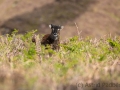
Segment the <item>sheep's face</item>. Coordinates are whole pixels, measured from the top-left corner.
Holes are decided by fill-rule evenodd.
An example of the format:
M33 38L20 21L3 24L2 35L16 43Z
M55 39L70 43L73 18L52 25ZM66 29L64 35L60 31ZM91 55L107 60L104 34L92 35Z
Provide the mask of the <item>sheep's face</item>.
M63 26L58 25L60 26L54 25L50 24L52 25L49 25L49 26L52 30L50 37L54 40L57 40L58 39L60 30L63 29Z

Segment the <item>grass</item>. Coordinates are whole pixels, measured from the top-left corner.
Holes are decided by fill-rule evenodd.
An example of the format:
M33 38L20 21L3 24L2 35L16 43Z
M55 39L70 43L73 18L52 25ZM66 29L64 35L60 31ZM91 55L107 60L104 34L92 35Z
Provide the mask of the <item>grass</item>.
M120 82L120 77L119 79L120 71L120 60L120 37L109 37L98 39L93 39L88 37L84 38L80 38L77 36L70 38L67 40L61 42L61 48L59 52L54 51L50 49L46 50L45 51L45 47L40 45L41 44L35 44L31 42L32 36L33 35L35 31L29 32L24 35L16 35L17 31L13 31L12 35L1 36L0 41L0 90L80 90L80 88L83 88L83 90L97 90L100 88L104 90L104 89L115 90L119 90ZM49 53L53 53L51 57L49 57ZM118 85L119 86L112 86L112 84ZM101 86L97 87L98 84L101 84ZM40 37L41 38L42 37L38 35L38 37ZM39 54L40 56L42 58L39 58ZM40 47L40 50L36 50L39 49Z

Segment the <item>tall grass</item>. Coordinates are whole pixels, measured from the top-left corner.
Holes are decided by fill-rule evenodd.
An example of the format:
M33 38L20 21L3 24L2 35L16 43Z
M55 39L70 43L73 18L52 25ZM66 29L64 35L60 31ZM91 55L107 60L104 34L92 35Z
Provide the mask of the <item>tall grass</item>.
M38 39L38 43L36 44L32 43L31 39L35 31L29 32L24 35L16 35L16 31L11 34L13 35L0 36L0 90L102 90L100 89L107 90L119 90L120 88L120 77L119 79L120 71L120 37L108 37L99 39L85 38L80 39L78 36L73 37L66 40L60 44L61 48L59 52L54 51L50 49L45 50L45 47L40 45L40 41L41 35L35 35ZM49 56L49 53L52 53L52 56ZM114 86L112 85L115 84ZM100 85L102 86L97 86Z

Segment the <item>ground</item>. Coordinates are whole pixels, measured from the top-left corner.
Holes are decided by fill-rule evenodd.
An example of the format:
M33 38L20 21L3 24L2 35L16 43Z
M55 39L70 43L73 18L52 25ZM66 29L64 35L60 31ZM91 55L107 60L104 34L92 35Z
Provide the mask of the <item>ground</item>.
M12 1L6 0L0 0L0 11L1 9L0 16L0 33L3 34L11 33L13 30L14 29L19 29L19 33L24 33L28 31L37 29L40 34L45 34L50 32L48 25L52 23L53 24L59 24L64 26L65 27L61 32L62 39L67 38L72 36L77 35L77 29L75 23L76 23L78 28L81 33L81 36L85 37L89 36L98 38L102 36L102 37L109 34L116 35L120 35L120 11L119 13L120 7L120 1L118 0L111 0L113 1L105 0L75 0L62 0L55 0L10 0Z

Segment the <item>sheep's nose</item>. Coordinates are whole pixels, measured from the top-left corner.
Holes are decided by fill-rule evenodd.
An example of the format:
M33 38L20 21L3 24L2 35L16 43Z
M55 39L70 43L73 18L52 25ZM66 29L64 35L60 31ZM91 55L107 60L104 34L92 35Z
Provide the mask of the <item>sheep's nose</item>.
M54 36L57 36L56 32L55 34L54 32Z

